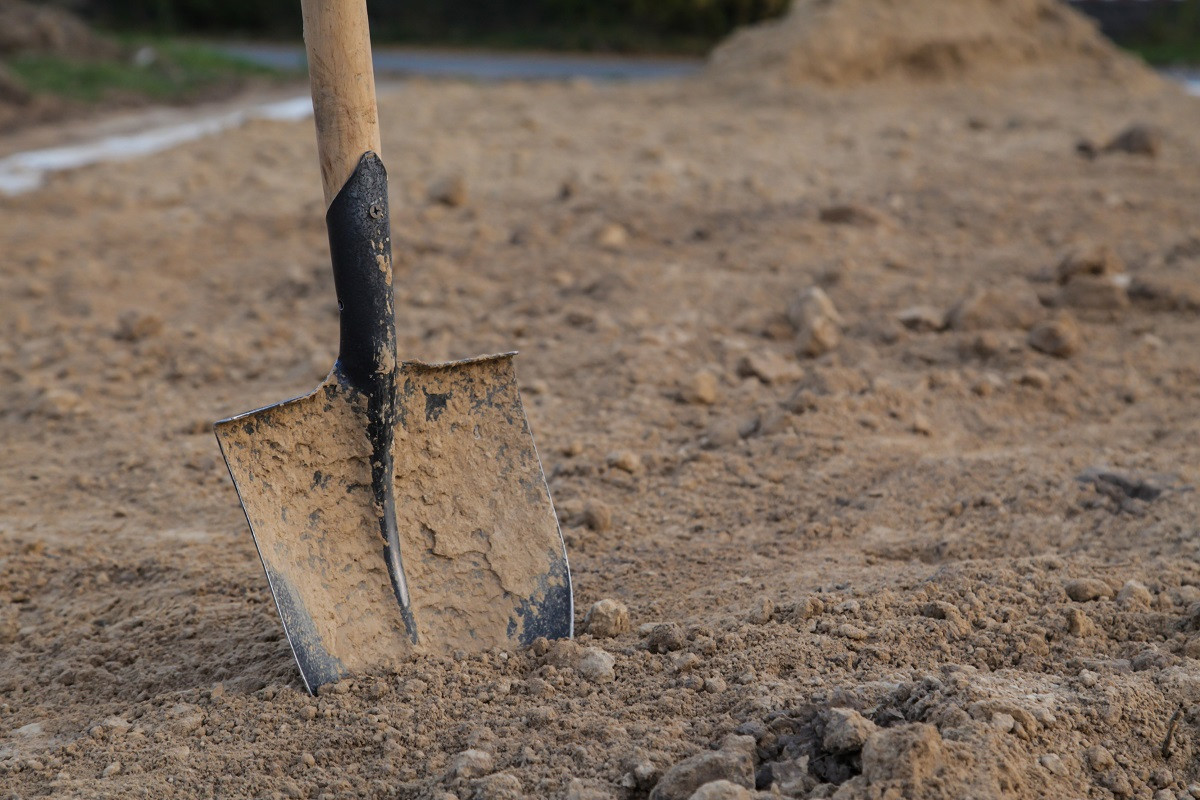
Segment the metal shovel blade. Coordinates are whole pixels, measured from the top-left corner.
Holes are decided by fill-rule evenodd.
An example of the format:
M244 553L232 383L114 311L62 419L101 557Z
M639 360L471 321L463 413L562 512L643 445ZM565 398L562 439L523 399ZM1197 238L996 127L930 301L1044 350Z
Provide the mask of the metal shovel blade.
M333 372L313 394L219 422L215 430L240 497L289 640L309 690L351 673L385 668L407 653L478 649L573 635L572 595L564 545L516 385L511 353L443 364L404 363L399 367L392 455L396 530L408 604L404 604L390 575L380 533L381 505L372 489L372 448L365 395Z

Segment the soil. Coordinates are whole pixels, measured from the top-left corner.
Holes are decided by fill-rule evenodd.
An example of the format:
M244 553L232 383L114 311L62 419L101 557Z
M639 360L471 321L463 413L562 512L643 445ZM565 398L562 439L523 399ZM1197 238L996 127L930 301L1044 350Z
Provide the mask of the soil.
M1041 71L1005 80L729 87L710 80L649 85L408 83L381 96L384 160L390 170L400 353L429 362L519 348L517 375L568 544L579 638L516 650L406 656L393 668L305 693L211 427L213 420L310 392L330 370L338 331L311 123L261 122L131 163L98 165L54 176L42 191L1 201L0 304L0 788L10 797L658 798L774 796L860 798L1200 797L1200 467L1200 217L1200 103L1161 83L1138 88L1049 81ZM1135 123L1161 132L1154 155L1117 149L1076 153L1079 140L1111 141ZM466 187L455 204L431 200L429 189L454 178Z

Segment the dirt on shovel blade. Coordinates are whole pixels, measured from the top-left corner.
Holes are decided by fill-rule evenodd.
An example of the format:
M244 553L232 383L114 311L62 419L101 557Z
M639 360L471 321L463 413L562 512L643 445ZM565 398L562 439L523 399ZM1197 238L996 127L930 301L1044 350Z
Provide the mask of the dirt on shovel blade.
M1200 797L1200 422L1200 103L1159 79L1120 82L1069 54L1025 68L934 75L903 72L835 88L819 81L688 81L644 85L407 83L382 93L383 154L391 175L399 353L431 362L519 348L522 395L567 541L578 607L575 640L473 654L419 654L306 694L209 425L224 414L307 393L326 376L338 339L311 123L261 122L141 160L57 174L43 190L0 202L0 788L18 797L679 798L699 797L1178 798Z

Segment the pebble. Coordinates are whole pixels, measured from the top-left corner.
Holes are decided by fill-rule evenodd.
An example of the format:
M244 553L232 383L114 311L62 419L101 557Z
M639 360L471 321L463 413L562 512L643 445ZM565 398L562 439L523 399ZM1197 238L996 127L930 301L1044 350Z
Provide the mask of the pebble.
M1099 745L1095 745L1085 750L1085 759L1090 769L1097 772L1104 772L1113 767L1115 763L1113 756L1107 749Z
M867 631L857 626L847 623L840 625L837 629L837 633L842 637L857 641L866 640L869 635Z
M727 683L721 676L712 676L704 679L704 690L709 693L718 694L727 690Z
M1079 678L1082 685L1088 688L1094 688L1098 683L1100 678L1099 674L1090 670L1085 669L1080 671Z
M1066 617L1068 632L1076 636L1088 636L1096 633L1096 626L1088 616L1081 610L1077 608L1069 608L1066 612Z
M685 643L684 631L677 623L661 623L654 626L649 633L647 642L648 648L651 652L660 654L681 649Z
M131 342L137 342L151 337L161 332L164 326L162 318L155 314L130 309L119 316L114 337L119 340Z
M754 788L753 760L744 753L724 751L707 751L695 755L676 764L665 772L649 795L650 800L688 800L697 789L711 782L724 780L747 789Z
M775 610L775 605L773 600L769 596L763 595L758 597L753 601L749 612L747 618L750 623L760 625L768 623L773 617Z
M990 723L993 728L999 732L1004 733L1009 733L1013 731L1016 725L1016 720L1012 715L1001 712L994 712L991 717Z
M1048 771L1055 775L1063 775L1066 771L1065 766L1060 757L1056 754L1045 754L1039 757L1039 764Z
M837 204L820 209L819 214L820 221L829 224L837 224L864 227L874 227L882 225L891 226L895 224L888 215L871 207L857 204Z
M437 180L430 186L427 194L429 201L453 208L463 207L469 199L468 187L465 177L460 174L454 174Z
M600 648L589 647L584 650L576 668L580 675L594 683L609 683L615 681L615 660L613 656Z
M1066 358L1076 353L1082 345L1082 334L1077 323L1068 315L1062 314L1055 318L1038 323L1030 330L1027 340L1029 345L1037 351L1059 358Z
M1123 608L1149 609L1153 601L1153 596L1148 588L1141 582L1134 580L1128 580L1117 594L1117 601Z
M304 766L309 768L314 767L316 763L315 758L312 754L308 752L304 752L301 756L301 762Z
M1066 284L1078 276L1109 276L1125 272L1125 265L1109 245L1084 244L1070 251L1061 260L1055 270L1055 278L1059 284Z
M726 780L717 780L703 785L690 796L689 800L751 800L751 795L747 788Z
M944 329L946 324L946 314L939 309L929 306L920 305L907 308L897 313L896 318L906 329L918 332L936 332Z
M1163 132L1158 128L1149 124L1136 123L1123 130L1104 146L1103 151L1107 153L1118 152L1149 157L1157 157L1161 151L1163 143Z
M598 230L595 239L596 244L604 248L612 250L619 250L624 248L628 242L628 232L624 227L618 223L607 223Z
M862 716L858 711L847 708L833 708L825 712L825 727L822 744L826 751L836 754L843 754L860 751L868 738L879 729L874 722Z
M628 608L621 601L605 598L594 603L587 612L584 622L584 628L587 633L598 638L611 638L630 631L630 616Z
M1112 595L1112 589L1107 583L1099 579L1089 578L1081 578L1068 581L1064 586L1067 596L1075 602L1087 602L1100 599L1109 599Z
M642 464L640 457L631 451L619 451L608 454L607 461L607 465L634 475L641 470Z
M119 762L112 762L105 767L102 772L102 777L111 777L120 773L122 769L122 764Z
M582 519L585 526L591 530L598 532L605 532L611 529L613 525L613 515L610 507L600 501L592 501L587 504L583 510Z
M1127 281L1120 276L1099 276L1083 275L1074 278L1059 290L1057 301L1060 306L1088 310L1121 310L1130 306L1130 298L1126 287Z
M822 289L814 286L801 293L788 307L787 314L788 321L797 332L797 350L802 356L815 357L834 349L840 341L842 319L830 299Z
M753 377L767 384L771 384L797 380L803 376L804 370L795 362L769 350L765 350L747 354L740 359L737 366L737 374L741 377Z
M976 331L992 329L1029 329L1043 316L1044 311L1036 292L1024 281L1008 283L1000 287L978 287L973 289L946 313L947 327L960 331Z
M1017 379L1018 384L1020 385L1043 390L1051 386L1052 380L1050 376L1046 371L1036 368L1029 368L1021 372Z
M691 376L681 392L683 399L689 403L704 405L712 405L717 402L719 394L719 386L717 378L713 373L706 371L698 371Z
M467 780L480 777L489 773L493 767L493 758L491 754L485 751L476 749L468 749L457 754L452 759L448 776L453 780Z

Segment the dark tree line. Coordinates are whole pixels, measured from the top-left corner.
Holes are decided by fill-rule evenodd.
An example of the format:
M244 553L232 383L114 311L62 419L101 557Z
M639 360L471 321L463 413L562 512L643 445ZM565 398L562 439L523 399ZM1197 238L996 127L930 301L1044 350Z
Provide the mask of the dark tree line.
M379 38L414 41L486 43L615 49L653 48L656 44L680 46L709 44L736 27L782 13L789 0L368 0L373 27ZM194 33L281 37L295 37L300 31L299 0L64 0L86 16L109 27L167 34Z

